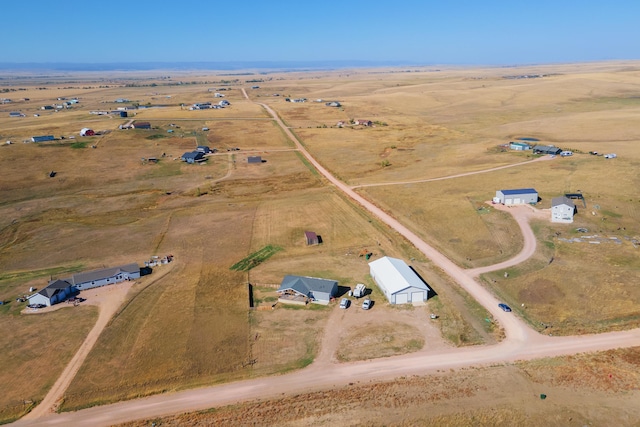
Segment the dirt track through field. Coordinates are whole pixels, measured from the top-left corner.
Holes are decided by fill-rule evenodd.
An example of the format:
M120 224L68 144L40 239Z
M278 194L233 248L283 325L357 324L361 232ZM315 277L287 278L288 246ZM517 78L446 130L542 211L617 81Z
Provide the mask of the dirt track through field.
M528 221L536 213L526 206L506 208L514 217L522 230L525 244L522 251L510 260L488 267L464 270L429 245L391 216L335 178L310 155L268 105L260 104L265 108L306 158L325 178L372 214L402 235L434 263L441 268L482 305L499 321L507 338L497 345L454 349L442 348L430 353L414 353L394 357L342 364L331 363L337 343L328 340L325 348L320 350L319 361L305 369L284 375L242 381L210 387L160 395L35 419L23 419L15 425L78 426L103 426L139 419L199 410L256 399L260 399L324 389L352 383L391 379L403 376L425 374L443 370L555 356L636 346L640 345L640 329L602 334L564 337L551 337L538 334L512 313L505 313L497 307L498 300L474 279L478 274L519 264L535 253L536 241ZM329 322L336 321L337 316L334 312ZM244 97L249 98L243 88Z

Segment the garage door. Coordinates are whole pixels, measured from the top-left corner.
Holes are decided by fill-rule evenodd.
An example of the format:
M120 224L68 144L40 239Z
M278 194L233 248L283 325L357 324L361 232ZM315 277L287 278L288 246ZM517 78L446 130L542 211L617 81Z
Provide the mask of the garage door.
M510 199L505 199L505 205L509 205L513 204L513 199L508 198Z
M399 293L401 294L396 294L395 297L396 304L403 304L408 302L408 294L406 293Z
M422 292L413 292L411 295L411 301L414 302L423 302L424 300L424 293Z
M514 202L512 203L517 204L521 204L522 202L520 198L514 198Z

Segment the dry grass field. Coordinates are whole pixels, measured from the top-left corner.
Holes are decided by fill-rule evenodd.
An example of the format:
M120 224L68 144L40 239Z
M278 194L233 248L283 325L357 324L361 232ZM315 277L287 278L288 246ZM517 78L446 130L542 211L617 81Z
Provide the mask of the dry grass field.
M281 425L285 426L356 425L389 426L431 425L446 426L532 426L603 425L636 426L640 413L637 403L640 386L638 348L585 355L580 355L484 368L444 372L423 377L400 378L391 382L372 383L366 380L332 390L285 396L271 400L252 402L200 412L126 423L123 427L142 427L155 423L157 427L222 425L255 426Z
M42 399L78 349L97 318L97 311L95 307L87 306L76 307L70 306L51 313L43 314L20 315L13 302L0 307L2 331L0 335L0 382L4 391L0 394L0 423L5 423L16 419L23 415ZM0 286L5 286L7 282L1 281Z
M42 287L50 277L63 277L70 272L147 260L151 255L174 254L170 273L148 287L143 280L133 288L129 301L103 333L66 395L64 410L144 395L296 369L313 361L330 308L249 311L246 282L274 286L288 273L333 278L346 287L361 282L373 287L366 261L357 254L363 249L409 260L437 293L425 310L438 313L441 337L457 346L496 342L501 336L487 313L403 239L336 192L311 169L264 110L241 95L244 86L252 100L270 105L321 163L349 185L411 183L362 187L358 191L392 214L459 265L472 268L511 258L523 245L517 225L509 216L483 205L501 188L536 187L542 199L537 208L548 209L552 198L567 192L583 192L587 201L571 225L535 223L540 248L532 260L508 271L484 275L483 281L534 326L553 334L583 333L637 327L640 317L640 295L637 284L640 225L638 126L640 69L637 64L606 63L495 69L354 70L285 73L266 77L254 91L246 81L254 77L190 73L168 77L162 73L114 73L106 79L93 73L0 79L0 88L24 88L6 95L16 102L0 106L0 296L11 303L0 309L0 326L30 331L36 338L18 346L27 354L34 347L46 349L41 358L63 346L54 369L41 382L7 381L5 420L17 416L15 400L39 400L81 341L82 327L59 343L50 340L43 325L18 313L22 307L13 301L30 286ZM499 146L524 136L575 151L574 157L531 163L532 154L508 152ZM343 359L385 356L367 347L367 342L390 335L392 325L407 324L400 311L397 322L370 328L343 346ZM283 249L248 273L228 270L230 266L270 243ZM179 156L203 143L221 150L199 166L183 164ZM396 354L421 348L420 333L412 332L404 338L394 336L387 349ZM218 100L212 94L220 89L232 106L218 110L188 111L192 103ZM96 313L62 310L45 318L68 324L80 312L88 329ZM134 109L130 118L90 115L91 110L110 110L134 104L149 108ZM434 182L417 181L517 164L512 168ZM442 414L441 424L469 423L472 415L456 411ZM56 98L80 98L73 108L53 112L39 107L62 102ZM118 130L118 126L132 119L151 122L152 130ZM323 245L307 248L302 237L306 229L322 235ZM504 404L499 416L520 418L525 413L505 409L526 400L516 397ZM484 406L469 403L482 422L496 420ZM395 309L384 304L382 295L374 288L375 310L385 313ZM47 133L64 139L38 144L22 142ZM258 286L258 298L270 305L273 288ZM539 79L504 79L504 75L547 73ZM102 133L82 139L77 133L86 126ZM586 153L593 151L618 153L613 161ZM610 399L607 394L576 394L572 398ZM246 164L248 155L261 155L266 162L256 165ZM352 126L350 119L369 119L375 126ZM32 362L25 358L12 371L24 372ZM23 111L27 117L10 119L8 111ZM600 243L567 242L589 236ZM304 103L287 103L284 97L309 99ZM338 108L324 106L333 99L343 104ZM159 159L158 164L142 161L151 157Z

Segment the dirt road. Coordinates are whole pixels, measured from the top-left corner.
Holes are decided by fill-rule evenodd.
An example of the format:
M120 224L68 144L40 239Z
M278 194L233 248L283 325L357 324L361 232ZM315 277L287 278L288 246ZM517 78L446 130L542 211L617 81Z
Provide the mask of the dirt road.
M602 334L570 337L551 337L538 334L512 313L506 313L499 309L497 299L473 278L480 273L515 265L527 259L535 250L535 237L527 221L532 214L528 207L509 208L523 232L525 243L522 251L512 259L494 266L468 270L464 270L445 257L392 217L336 179L312 157L268 105L260 104L265 108L311 164L330 182L382 221L402 235L451 277L499 320L506 334L505 340L496 345L454 349L444 348L428 353L422 352L368 361L338 364L331 362L336 343L330 340L326 348L321 350L319 356L320 363L315 363L305 369L285 375L262 378L167 394L86 409L77 412L57 414L37 419L29 418L18 421L14 425L68 426L104 426L127 421L198 410L240 402L324 389L347 384L397 378L401 376L425 374L443 370L539 358L636 346L640 345L640 329Z
M123 283L89 290L82 292L82 297L87 299L81 304L97 305L99 309L99 315L96 323L87 336L81 346L47 394L41 403L23 418L25 420L30 420L39 418L55 412L59 402L63 397L65 392L100 335L110 320L124 301L127 294L133 282L125 282Z

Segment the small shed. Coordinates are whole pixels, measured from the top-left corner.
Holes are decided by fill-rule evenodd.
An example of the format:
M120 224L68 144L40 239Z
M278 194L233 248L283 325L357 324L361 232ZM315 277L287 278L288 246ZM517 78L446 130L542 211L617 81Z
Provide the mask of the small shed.
M306 231L304 232L305 240L307 245L317 245L319 244L319 240L318 236L315 232L311 231Z
M573 217L577 211L576 207L572 200L565 196L557 197L552 199L551 217L551 221L555 223L573 223Z
M11 117L25 117L25 114L21 113L23 112L18 112L14 111L12 112L10 112L9 115Z
M247 162L250 164L258 164L262 163L262 157L260 156L248 156L247 158Z
M533 204L536 204L538 201L538 193L535 189L531 188L524 188L522 189L512 189L500 190L496 191L496 196L493 200L497 203L500 203L506 205Z

